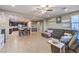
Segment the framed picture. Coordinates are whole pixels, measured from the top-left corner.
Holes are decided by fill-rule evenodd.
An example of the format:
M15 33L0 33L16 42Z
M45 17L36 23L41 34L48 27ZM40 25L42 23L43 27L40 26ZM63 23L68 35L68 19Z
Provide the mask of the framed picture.
M60 17L56 17L56 23L61 23L61 19L62 21L61 17L60 15Z

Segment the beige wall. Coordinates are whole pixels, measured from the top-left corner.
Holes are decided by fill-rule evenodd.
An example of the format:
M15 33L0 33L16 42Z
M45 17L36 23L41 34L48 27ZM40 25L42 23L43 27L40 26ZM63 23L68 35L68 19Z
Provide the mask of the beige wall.
M5 29L6 31L6 40L8 38L9 32L9 20L8 15L7 15L3 12L1 12L0 15L0 29Z
M43 23L44 25L43 21L38 21L37 24L37 28L39 32L43 32L44 31L44 27Z
M62 23L58 23L60 24L56 23L56 18L49 19L47 22L47 27L49 28L62 29L70 29L70 22L71 16L78 15L79 15L79 12L73 12L75 13L67 14L62 16ZM68 21L66 23L63 21Z

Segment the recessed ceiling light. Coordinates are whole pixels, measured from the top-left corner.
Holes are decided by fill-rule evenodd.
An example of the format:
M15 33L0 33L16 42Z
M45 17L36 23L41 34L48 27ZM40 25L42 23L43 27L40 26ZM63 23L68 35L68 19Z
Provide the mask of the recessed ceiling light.
M10 5L13 7L15 7L15 5Z
M39 5L42 7L46 7L46 5Z
M54 7L51 5L49 5L49 7Z

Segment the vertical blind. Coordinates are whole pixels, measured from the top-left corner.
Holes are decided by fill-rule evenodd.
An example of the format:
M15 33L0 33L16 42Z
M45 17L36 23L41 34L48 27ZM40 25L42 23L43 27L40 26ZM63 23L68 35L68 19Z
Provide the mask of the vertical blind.
M71 19L71 24L72 30L77 30L78 32L79 28L79 16L72 16Z

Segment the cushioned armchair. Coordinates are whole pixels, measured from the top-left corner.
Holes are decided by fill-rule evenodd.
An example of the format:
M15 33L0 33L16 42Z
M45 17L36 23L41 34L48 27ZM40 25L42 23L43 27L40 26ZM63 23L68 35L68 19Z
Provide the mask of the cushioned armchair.
M53 30L48 30L42 33L41 34L42 36L48 38L52 37Z

